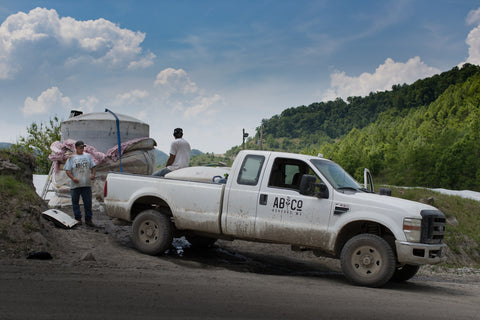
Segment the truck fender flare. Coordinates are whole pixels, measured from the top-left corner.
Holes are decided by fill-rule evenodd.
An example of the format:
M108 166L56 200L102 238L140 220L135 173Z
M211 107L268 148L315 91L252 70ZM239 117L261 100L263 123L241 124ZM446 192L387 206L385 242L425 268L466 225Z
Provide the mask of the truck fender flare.
M332 245L335 256L339 257L343 247L346 243L349 240L356 235L364 233L374 234L381 237L388 239L395 239L395 235L391 228L387 225L382 222L372 219L362 219L360 220L354 220L346 222L339 230L336 234L336 237L332 238L331 246ZM392 250L396 251L394 241Z
M140 193L132 195L131 200L129 204L130 220L133 221L135 217L147 207L157 206L160 207L166 207L169 211L169 215L172 215L171 207L167 200L159 195L155 195L151 193Z

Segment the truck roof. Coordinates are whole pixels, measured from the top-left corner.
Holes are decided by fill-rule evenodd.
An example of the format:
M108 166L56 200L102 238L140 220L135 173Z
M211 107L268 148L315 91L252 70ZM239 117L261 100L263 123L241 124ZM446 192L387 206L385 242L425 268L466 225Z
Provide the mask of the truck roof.
M323 155L319 154L318 156L309 155L293 153L283 152L272 151L254 150L243 150L238 154L244 153L251 154L266 155L264 156L271 155L275 157L283 157L299 159L301 160L308 161L312 159L322 159L327 161L331 161L331 160L323 158Z

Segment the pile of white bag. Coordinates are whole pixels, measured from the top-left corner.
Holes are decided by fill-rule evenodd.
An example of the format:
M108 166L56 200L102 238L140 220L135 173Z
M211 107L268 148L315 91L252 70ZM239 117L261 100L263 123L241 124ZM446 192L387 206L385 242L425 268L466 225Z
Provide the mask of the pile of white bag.
M121 159L118 150L118 145L111 148L105 153L100 152L92 146L87 144L85 148L85 152L91 155L96 165L96 178L93 183L92 187L93 209L98 208L100 202L103 202L103 196L104 184L106 177L109 172L120 172L120 161L121 163L122 171L128 173L151 175L156 169L156 159L154 151L156 144L155 140L151 138L146 137L131 140L121 144ZM71 205L70 190L70 180L63 169L66 161L75 151L75 140L69 139L61 142L59 141L54 142L50 148L52 152L48 158L53 161L53 171L51 175L51 188L55 193L51 198L49 202L49 207L62 207Z

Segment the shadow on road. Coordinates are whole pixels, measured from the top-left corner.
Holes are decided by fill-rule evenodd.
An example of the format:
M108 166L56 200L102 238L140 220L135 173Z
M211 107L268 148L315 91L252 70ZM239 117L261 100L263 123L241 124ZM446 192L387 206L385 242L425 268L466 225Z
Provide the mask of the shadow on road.
M199 249L184 248L181 254L171 250L164 256L167 260L180 265L195 268L222 268L238 272L245 272L261 274L287 276L323 277L327 278L344 279L342 274L318 263L267 253L254 253L215 245L209 248Z

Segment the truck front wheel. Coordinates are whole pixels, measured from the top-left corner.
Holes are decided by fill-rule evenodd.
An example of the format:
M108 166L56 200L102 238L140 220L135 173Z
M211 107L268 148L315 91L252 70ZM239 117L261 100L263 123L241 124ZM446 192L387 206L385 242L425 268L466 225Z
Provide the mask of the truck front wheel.
M142 212L134 219L132 229L132 239L135 246L141 252L151 255L157 255L166 251L171 245L173 238L173 227L169 217L153 209L149 209Z
M385 240L378 236L373 234L360 234L350 239L344 246L341 252L341 264L342 270L348 280L357 285L372 287L380 287L389 281L394 273L395 269L395 257L391 247Z

